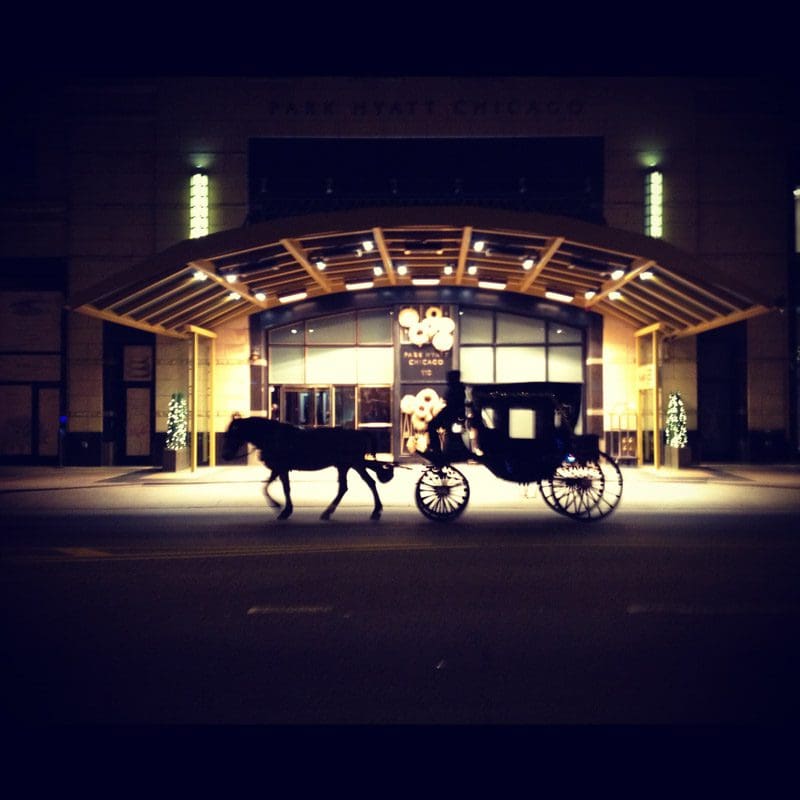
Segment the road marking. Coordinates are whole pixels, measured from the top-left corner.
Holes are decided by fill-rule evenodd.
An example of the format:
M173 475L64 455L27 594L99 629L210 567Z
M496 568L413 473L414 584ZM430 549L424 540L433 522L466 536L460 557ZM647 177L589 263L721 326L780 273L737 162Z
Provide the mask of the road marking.
M685 604L632 604L627 607L627 615L667 615L690 616L726 616L749 615L795 615L800 614L800 606L795 605L775 606L763 606L755 604L734 604L714 606Z
M122 561L158 561L261 557L280 557L331 554L430 551L480 550L484 548L534 550L561 548L575 549L654 550L674 549L681 550L701 550L717 547L732 550L764 549L762 542L679 542L657 541L623 542L577 537L573 539L555 539L493 543L488 540L469 542L387 542L367 541L355 543L338 543L269 544L188 550L107 551L85 547L81 548L55 548L23 550L16 548L0 548L0 558L15 563L33 563L89 561L117 562ZM783 548L793 553L797 546L792 543L778 543L773 546L773 552ZM640 610L627 613L647 613Z
M325 614L333 612L333 606L255 606L248 609L247 616L258 615L285 614L285 615L300 614Z
M81 547L69 547L65 548L53 548L58 552L63 553L73 558L86 559L107 558L111 557L111 553L104 551L91 548Z

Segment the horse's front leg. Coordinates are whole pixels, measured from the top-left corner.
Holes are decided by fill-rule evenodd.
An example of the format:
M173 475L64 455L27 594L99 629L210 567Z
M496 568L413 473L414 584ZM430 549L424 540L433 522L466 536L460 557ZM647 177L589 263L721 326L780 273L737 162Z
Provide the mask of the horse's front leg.
M370 518L374 520L380 519L383 507L377 491L376 483L364 466L354 466L356 470L371 490L374 498L374 508Z
M279 514L278 519L285 520L293 513L293 506L290 493L290 487L288 474L288 470L280 471L280 475L285 497L285 509Z
M265 481L264 490L263 489L265 497L269 505L274 508L280 508L281 504L274 499L269 492L269 487L279 475L276 470L272 469L269 478Z
M348 488L347 483L347 467L338 467L338 475L339 489L337 494L332 502L322 514L320 519L325 520L329 519L337 507Z

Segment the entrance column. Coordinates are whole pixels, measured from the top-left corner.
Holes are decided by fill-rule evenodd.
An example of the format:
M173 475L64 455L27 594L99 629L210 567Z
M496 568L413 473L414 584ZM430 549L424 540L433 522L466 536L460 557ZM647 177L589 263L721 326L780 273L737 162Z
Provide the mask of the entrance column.
M201 337L210 340L209 381L208 413L209 457L209 466L216 466L215 430L214 421L214 380L216 353L215 342L217 337L216 333L190 324L187 328L192 335L192 369L191 392L191 468L193 472L197 470L198 462L197 444L198 440L198 423L199 381L198 377L199 363L199 346Z
M653 452L654 467L659 470L661 457L660 422L660 380L658 363L662 324L657 323L635 331L635 344L637 379L637 466L644 464L644 439L645 427L642 419L648 409L652 414Z

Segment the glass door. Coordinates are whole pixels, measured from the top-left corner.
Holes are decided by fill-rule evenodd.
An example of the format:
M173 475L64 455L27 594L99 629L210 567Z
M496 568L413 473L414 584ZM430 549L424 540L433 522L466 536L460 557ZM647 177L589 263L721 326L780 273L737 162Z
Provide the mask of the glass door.
M285 387L281 389L280 419L284 422L303 427L312 427L331 426L333 422L332 418L333 408L331 400L332 391L330 386L322 387Z

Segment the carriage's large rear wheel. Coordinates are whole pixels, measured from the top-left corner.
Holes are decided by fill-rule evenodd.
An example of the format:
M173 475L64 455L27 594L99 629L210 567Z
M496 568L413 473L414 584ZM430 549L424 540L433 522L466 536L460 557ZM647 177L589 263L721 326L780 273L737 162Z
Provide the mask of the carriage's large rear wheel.
M595 521L603 518L612 512L620 502L623 485L622 475L616 462L602 451L597 460L579 462L567 460L557 467L552 477L541 480L539 484L544 501L556 511L572 518L584 521Z
M470 493L468 481L460 471L449 465L438 468L434 467L426 468L416 485L415 494L416 503L420 511L429 519L440 522L452 521L462 513L468 502Z

